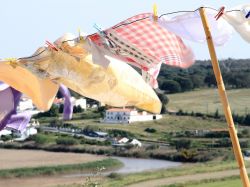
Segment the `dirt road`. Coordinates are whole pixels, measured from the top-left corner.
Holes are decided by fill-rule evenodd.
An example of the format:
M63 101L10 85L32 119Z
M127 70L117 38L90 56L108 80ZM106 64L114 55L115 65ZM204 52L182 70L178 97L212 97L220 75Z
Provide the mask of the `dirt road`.
M105 158L105 156L101 156L89 154L71 153L64 153L50 152L38 150L18 150L0 149L0 169L9 169L13 168L30 167L43 166L62 165L69 164L82 163L94 161L99 160L101 160Z

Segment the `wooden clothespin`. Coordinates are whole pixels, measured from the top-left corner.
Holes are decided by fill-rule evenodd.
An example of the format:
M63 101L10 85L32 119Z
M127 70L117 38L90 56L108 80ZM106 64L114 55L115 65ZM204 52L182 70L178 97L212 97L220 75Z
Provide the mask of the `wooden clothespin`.
M46 43L49 48L55 51L59 51L57 47L53 44L50 42L46 40Z
M225 7L223 5L219 10L215 17L214 17L217 21L224 13Z
M79 40L82 41L85 39L83 38L85 37L81 36L81 29L79 27L78 30Z
M13 67L14 68L16 68L18 66L17 59L15 58L7 58L3 59L8 62L5 63Z
M153 8L153 18L156 23L158 19L158 14L157 7L156 3L154 3Z

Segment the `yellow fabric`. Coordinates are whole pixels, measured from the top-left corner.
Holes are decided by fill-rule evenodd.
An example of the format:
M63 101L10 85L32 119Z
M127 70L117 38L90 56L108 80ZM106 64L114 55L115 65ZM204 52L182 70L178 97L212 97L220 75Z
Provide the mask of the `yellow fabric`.
M58 90L59 86L51 81L51 80L47 78L45 79L41 79L37 77L29 71L26 69L19 66L14 67L9 64L0 61L0 81L2 81L19 91L25 94L30 97L37 108L44 111L49 110L53 102L55 96Z
M32 67L32 71L41 70L47 73L49 78L53 79L59 83L61 83L82 95L99 101L108 105L117 107L130 106L134 106L155 113L159 113L161 108L161 102L153 90L131 66L121 61L108 56L107 57L110 61L107 69L92 62L92 55L86 52L83 48L77 47L75 48L66 44L65 47L61 46L61 50L57 51L46 49L40 49L36 54L42 50L46 50L39 56L22 63L25 66L29 68ZM67 53L63 52L62 50L66 51Z

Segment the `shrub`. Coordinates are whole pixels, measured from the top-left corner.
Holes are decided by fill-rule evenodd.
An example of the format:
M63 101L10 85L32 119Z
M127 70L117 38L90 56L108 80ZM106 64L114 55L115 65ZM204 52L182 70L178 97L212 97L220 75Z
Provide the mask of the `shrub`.
M243 129L241 133L242 133L243 136L249 136L250 134L250 130L248 129Z
M41 134L37 134L33 136L32 139L33 140L34 140L36 144L44 144L48 142L46 135Z
M59 107L57 105L53 104L50 109L50 110L45 112L39 113L36 115L37 118L42 117L58 117L59 115Z
M112 179L121 179L122 177L122 175L114 172L111 173L107 176Z
M1 140L6 141L8 141L12 139L12 136L10 135L2 135L1 138Z
M74 145L78 143L77 140L73 139L75 138L67 137L59 137L56 141L57 144L60 145L66 145L66 146L70 145Z
M191 147L192 141L190 140L185 139L182 139L174 141L175 146L177 150L184 149L189 149Z
M59 127L63 125L63 121L62 120L54 119L56 120L52 120L49 124L50 127Z
M219 110L217 108L214 114L214 118L218 119L219 117L220 119Z
M156 129L152 128L147 128L143 131L145 131L149 133L155 133L156 131Z
M152 150L160 148L158 147L160 146L156 144L152 144L148 146L147 145L146 150Z
M76 105L78 106L74 106L73 109L73 113L79 113L83 112L83 110L80 105Z
M122 137L133 138L136 136L132 133L127 131L116 129L111 129L113 130L109 130L109 132L110 136L115 137Z
M229 138L223 138L221 139L216 142L218 147L231 147L232 145L232 144Z

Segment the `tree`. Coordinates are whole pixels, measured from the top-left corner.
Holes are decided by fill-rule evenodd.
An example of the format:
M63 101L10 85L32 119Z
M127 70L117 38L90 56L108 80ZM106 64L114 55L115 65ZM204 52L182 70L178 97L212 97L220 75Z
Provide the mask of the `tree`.
M191 147L192 141L187 139L179 139L181 140L177 140L173 143L175 143L175 146L177 150L184 149L189 149Z
M249 126L250 124L250 114L248 114L245 116L244 123L244 124Z
M73 109L73 113L79 113L83 112L83 110L80 105L76 105L78 106L74 106Z
M164 90L170 93L174 93L181 92L181 87L179 83L173 80L165 80L165 82L164 80L160 86L160 89Z
M205 82L209 87L217 85L216 84L216 80L214 74L211 72L209 72L205 78L204 82Z
M199 88L204 86L204 77L202 75L198 74L193 74L195 75L191 75L191 79L193 84L193 88Z
M58 117L59 115L59 107L57 105L53 104L50 109L50 110L45 112L39 113L38 113L36 117L39 117L37 118L42 117Z
M50 127L61 127L63 125L63 121L62 120L54 119L56 120L52 120L49 124Z
M175 80L180 84L181 88L181 91L188 91L193 89L193 82L188 78L183 77L179 77Z
M63 113L64 108L64 104L60 104L59 109L59 113Z
M167 108L166 107L169 101L168 97L164 94L158 91L159 92L156 92L162 104L161 113L162 114L168 113L167 112Z

